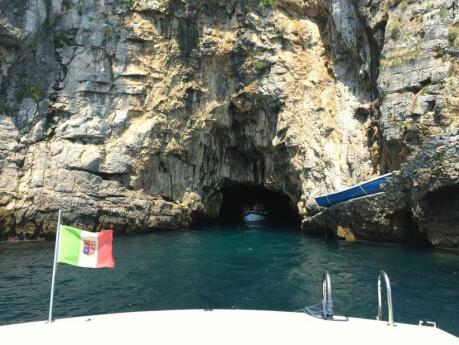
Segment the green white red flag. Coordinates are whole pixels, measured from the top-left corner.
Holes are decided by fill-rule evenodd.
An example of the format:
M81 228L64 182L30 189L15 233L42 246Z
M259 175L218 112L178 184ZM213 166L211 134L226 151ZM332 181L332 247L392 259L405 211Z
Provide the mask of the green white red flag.
M76 266L91 268L114 268L114 260L112 252L112 244L113 234L112 230L106 230L96 233L89 232L68 226L60 225L60 231L58 253L58 262L65 263Z

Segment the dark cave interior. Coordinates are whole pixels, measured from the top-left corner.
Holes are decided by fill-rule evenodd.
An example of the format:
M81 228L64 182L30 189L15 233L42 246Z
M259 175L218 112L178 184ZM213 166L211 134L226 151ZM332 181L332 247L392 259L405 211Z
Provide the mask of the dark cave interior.
M222 189L223 199L218 220L219 223L232 224L241 223L244 209L247 206L252 206L256 204L261 204L268 213L268 223L278 225L299 226L301 221L300 216L293 206L288 196L281 192L273 191L267 189L262 186L247 185L237 184Z

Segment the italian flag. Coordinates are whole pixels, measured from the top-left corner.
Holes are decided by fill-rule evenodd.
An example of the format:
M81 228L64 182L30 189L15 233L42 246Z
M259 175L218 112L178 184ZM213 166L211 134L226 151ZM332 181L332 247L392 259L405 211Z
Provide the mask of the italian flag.
M112 230L106 230L96 233L89 232L61 224L59 237L58 258L58 262L65 263L75 266L93 268L101 268L103 267L114 268L114 259L112 253L112 242L113 234Z

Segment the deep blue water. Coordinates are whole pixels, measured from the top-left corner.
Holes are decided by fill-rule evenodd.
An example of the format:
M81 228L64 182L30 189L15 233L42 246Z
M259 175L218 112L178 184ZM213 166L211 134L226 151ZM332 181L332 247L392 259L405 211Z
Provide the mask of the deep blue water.
M321 280L323 271L328 270L331 274L336 314L374 319L376 312L376 279L381 268L387 271L392 281L396 322L416 323L421 319L436 321L439 327L459 336L459 255L454 253L389 245L337 242L303 235L297 231L270 227L250 228L234 227L205 227L183 231L159 232L147 235L135 235L115 238L114 245L116 268L95 270L59 265L56 284L55 313L56 318L94 314L146 310L202 308L226 308L288 310L293 311L318 302L321 294ZM50 282L54 244L50 242L36 243L0 243L0 324L47 319Z

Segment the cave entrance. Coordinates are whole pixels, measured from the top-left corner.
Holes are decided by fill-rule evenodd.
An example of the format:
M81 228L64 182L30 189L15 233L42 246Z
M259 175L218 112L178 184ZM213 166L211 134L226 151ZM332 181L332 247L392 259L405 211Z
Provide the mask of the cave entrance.
M223 200L221 206L219 220L220 223L231 224L242 223L242 215L245 207L257 204L263 205L264 210L268 212L268 223L278 225L299 226L301 222L300 216L293 206L289 197L285 194L281 192L273 191L267 189L262 186L244 185L232 185L222 189Z

